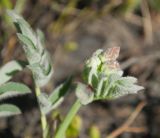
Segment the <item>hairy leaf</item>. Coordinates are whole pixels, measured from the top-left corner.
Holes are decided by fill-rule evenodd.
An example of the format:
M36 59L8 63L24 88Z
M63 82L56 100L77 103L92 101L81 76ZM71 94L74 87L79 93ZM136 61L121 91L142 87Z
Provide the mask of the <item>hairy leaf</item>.
M138 82L137 81L137 79L133 77L127 76L129 77L122 77L113 84L112 88L110 88L108 97L110 98L114 98L112 99L117 98L128 94L132 94L136 93L141 90L145 88L141 86L140 86L134 83Z
M34 79L35 80L37 85L40 86L44 86L50 79L53 73L52 66L50 64L46 64L48 63L48 61L44 62L43 61L41 65L41 60L40 63L36 63L28 66L28 68L32 70L33 75Z
M59 86L50 94L49 99L53 106L55 106L53 105L60 102L58 101L63 101L64 97L67 93L71 85L72 79L72 77L69 77L71 78L67 78L69 79L67 80L62 84Z
M7 10L8 15L9 14L13 21L19 33L20 33L26 36L35 44L36 44L36 37L30 25L20 16L14 11L10 10Z
M27 58L31 65L32 64L39 62L41 60L41 56L36 50L38 49L35 49L33 42L26 36L19 33L17 33L17 35L19 39L23 45L23 48L26 54Z
M37 45L40 53L42 54L44 50L45 42L45 37L43 33L40 29L37 29L36 33L37 31Z
M16 106L12 104L1 104L0 107L0 117L5 117L19 114L21 113L20 109Z
M47 94L41 93L42 94L38 97L41 107L41 111L42 109L43 113L47 114L48 113L52 110L56 108L63 102L64 98L64 97L67 93L70 87L72 81L72 77L68 78L68 80L56 88L50 95L51 96L45 95Z
M11 82L7 82L9 83L6 83L0 86L0 99L4 99L10 97L21 95L27 94L31 92L31 91L26 85L19 83Z
M79 99L81 103L81 104L85 105L88 104L94 100L94 93L89 86L86 85L81 83L78 83L77 85L76 92L77 99L78 97Z
M15 73L17 73L17 72L22 70L23 69L23 65L18 61L12 60L14 61L11 61L6 64L1 68L0 69L0 85L1 85L6 82L10 80Z
M38 30L35 32L34 32L29 24L19 15L14 11L8 11L8 13L11 17L16 27L18 32L17 35L19 39L23 45L23 49L24 49L26 55L29 62L29 66L28 66L31 70L33 74L34 79L37 85L41 87L48 83L53 73L52 63L48 52L44 48L44 37L43 33L39 30Z

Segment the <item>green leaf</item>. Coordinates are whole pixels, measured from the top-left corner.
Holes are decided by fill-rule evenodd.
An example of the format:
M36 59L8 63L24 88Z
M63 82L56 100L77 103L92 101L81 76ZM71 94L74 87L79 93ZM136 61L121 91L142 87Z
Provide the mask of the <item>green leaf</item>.
M14 61L11 61L6 64L1 68L0 69L0 79L1 77L0 81L0 85L1 85L6 82L10 80L15 73L17 73L17 72L22 70L23 69L23 65L18 61L12 60Z
M49 101L52 103L52 107L54 108L58 106L63 100L65 95L67 94L72 82L72 77L70 77L65 81L67 82L65 82L59 86L51 93L49 97Z
M16 27L18 32L17 35L20 41L22 42L25 53L29 62L29 64L28 68L32 71L34 79L37 85L41 87L48 83L53 73L52 63L48 52L44 49L44 37L43 33L39 30L35 33L32 29L30 25L19 15L14 11L8 10L8 13L11 17Z
M104 86L106 83L106 76L102 76L102 77L98 83L97 82L98 86L96 92L95 96L96 94L96 97L101 97L101 95L103 95L104 90Z
M7 82L9 83L6 83L0 86L0 100L3 99L10 97L21 95L27 94L31 92L31 91L26 85L19 83L11 82Z
M21 33L29 38L34 44L35 46L36 44L36 36L30 25L29 26L28 22L26 22L21 16L21 19L17 19L17 22L16 22L18 26L19 24L20 32Z
M24 45L32 47L34 50L35 48L35 47L32 41L26 36L20 33L17 33L17 35L19 39Z
M86 85L81 83L78 83L77 86L76 91L76 95L79 100L80 100L81 104L85 105L91 103L94 99L94 92L90 89L92 88L88 88L90 87Z
M23 48L26 54L27 58L31 65L32 64L39 62L41 59L41 55L37 52L37 48L36 50L35 47L32 41L26 36L19 33L17 33L17 35L19 39L23 45Z
M20 109L16 106L12 104L3 104L1 105L0 106L0 117L5 117L19 114L21 113Z
M16 27L19 33L20 33L28 37L34 44L35 46L36 44L36 38L35 34L32 29L30 25L22 18L24 17L22 17L15 12L16 11L11 10L7 10L8 15L10 16Z
M121 83L123 85L129 85L135 83L137 83L137 78L130 76L126 76L128 77L122 77L119 79L119 83Z
M70 87L72 81L72 77L68 78L68 80L56 88L50 95L51 96L49 96L44 93L40 93L42 94L38 97L41 107L41 108L43 112L43 113L47 114L48 113L52 110L56 108L63 102L64 98L64 97L67 93Z
M42 87L43 86L46 84L47 84L51 77L53 73L52 66L50 64L46 64L49 62L47 60L46 63L43 64L47 66L43 66L38 63L34 64L28 66L28 68L32 70L33 75L34 79L35 80L37 85Z
M36 33L37 31L37 35L42 45L42 48L45 44L45 37L43 32L39 29L37 29Z
M112 98L116 98L129 94L134 94L138 92L139 91L144 89L145 88L134 83L138 82L137 81L137 79L133 77L127 76L129 77L122 77L117 81L115 83L111 89L110 90L108 97Z
M41 58L40 62L39 62L41 67L44 74L45 75L47 76L48 75L52 73L52 71L51 60L48 52L46 51L45 50L42 56L41 54Z
M119 73L111 73L113 74L109 74L107 77L106 81L104 85L106 85L104 87L104 91L101 91L100 97L104 98L108 97L109 94L110 96L111 91L110 91L113 86L117 80L119 80L121 76L120 75Z

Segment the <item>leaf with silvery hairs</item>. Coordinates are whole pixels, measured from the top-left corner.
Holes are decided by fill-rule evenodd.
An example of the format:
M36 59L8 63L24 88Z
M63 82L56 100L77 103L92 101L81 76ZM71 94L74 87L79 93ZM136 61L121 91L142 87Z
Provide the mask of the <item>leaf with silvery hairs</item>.
M0 117L6 117L19 114L21 113L20 109L16 106L12 104L1 104L0 107Z
M61 84L57 87L53 91L50 95L44 94L46 93L41 93L41 94L38 98L41 106L41 110L42 110L44 114L48 114L51 111L59 106L63 101L66 94L67 94L72 82L72 77L69 77L65 82Z
M43 86L48 83L53 73L52 63L50 58L49 54L44 47L44 37L43 33L39 30L38 29L35 33L32 29L28 23L19 15L14 11L8 10L8 14L10 15L12 20L15 25L18 32L17 35L19 39L23 45L23 48L27 57L29 64L28 66L30 70L31 68L32 73L37 85L39 86Z
M32 92L31 91L30 88L23 84L15 82L8 82L6 83L5 83L1 85L0 86L0 100L2 99L6 99L6 98L15 96L27 94Z
M1 84L5 83L11 79L13 75L19 71L21 71L23 69L24 65L19 61L12 60L14 61L11 61L7 63L0 68L0 77L1 77L0 81L0 85L3 85Z

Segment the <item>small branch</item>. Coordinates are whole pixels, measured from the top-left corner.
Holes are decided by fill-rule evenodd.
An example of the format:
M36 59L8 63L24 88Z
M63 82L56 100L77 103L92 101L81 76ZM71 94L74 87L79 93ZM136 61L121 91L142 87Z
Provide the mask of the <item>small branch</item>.
M135 110L130 116L124 124L122 124L122 126L117 129L107 136L106 138L114 138L118 136L124 132L136 132L134 131L139 132L137 131L141 132L144 132L144 129L140 128L136 128L136 130L134 126L134 128L130 127L130 126L136 118L146 104L145 102L141 102L136 108Z

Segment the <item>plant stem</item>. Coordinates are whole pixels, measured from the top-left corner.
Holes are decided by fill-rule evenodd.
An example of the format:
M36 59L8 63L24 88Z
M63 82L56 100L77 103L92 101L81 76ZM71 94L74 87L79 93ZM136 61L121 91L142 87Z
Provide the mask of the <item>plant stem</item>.
M78 99L71 108L69 112L62 123L61 123L60 127L59 127L57 132L55 136L55 138L60 138L64 137L65 133L65 132L67 129L73 118L76 114L82 105Z
M47 136L47 132L48 134L47 130L48 132L47 122L45 114L43 113L40 107L40 103L39 105L41 116L41 124L42 128L43 138L46 138ZM39 87L37 85L35 90L37 99L38 99L38 97L41 93L41 91Z

